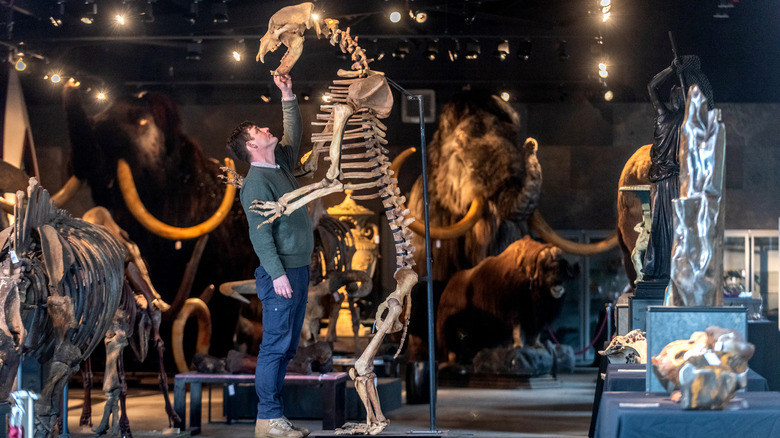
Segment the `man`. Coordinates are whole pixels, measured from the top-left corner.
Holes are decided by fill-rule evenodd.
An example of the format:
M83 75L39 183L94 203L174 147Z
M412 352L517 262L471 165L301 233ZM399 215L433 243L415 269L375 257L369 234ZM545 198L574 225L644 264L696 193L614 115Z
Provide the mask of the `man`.
M263 304L263 336L257 361L255 384L259 401L254 437L284 437L299 438L308 435L307 429L294 427L284 416L281 392L288 362L294 357L299 341L307 301L309 272L313 242L312 230L306 209L300 209L269 224L260 225L266 218L249 210L253 200L276 201L285 194L299 187L292 173L298 155L301 139L301 118L290 76L274 76L274 82L282 93L284 135L280 141L267 129L248 121L240 124L228 139L227 148L239 159L251 163L240 192L240 199L248 220L250 238L261 265L255 271L257 293Z

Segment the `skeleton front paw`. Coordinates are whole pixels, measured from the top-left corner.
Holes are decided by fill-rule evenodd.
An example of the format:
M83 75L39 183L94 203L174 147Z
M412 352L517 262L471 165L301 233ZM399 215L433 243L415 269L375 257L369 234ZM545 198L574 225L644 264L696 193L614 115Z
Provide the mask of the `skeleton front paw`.
M250 211L262 215L268 218L259 226L272 222L285 213L287 206L284 202L263 201L255 200L250 207Z

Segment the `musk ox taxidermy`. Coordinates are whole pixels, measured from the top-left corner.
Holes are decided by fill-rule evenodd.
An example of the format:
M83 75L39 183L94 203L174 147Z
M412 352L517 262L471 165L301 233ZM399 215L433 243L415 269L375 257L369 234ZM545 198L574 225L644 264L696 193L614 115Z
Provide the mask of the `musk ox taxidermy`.
M467 364L480 350L507 345L521 346L526 345L534 347L539 345L539 334L542 328L553 321L559 314L562 308L564 293L564 282L578 275L579 265L570 265L564 257L562 250L552 245L539 243L527 236L514 242L498 256L488 257L473 268L457 272L448 283L439 301L436 322L436 333L440 360Z

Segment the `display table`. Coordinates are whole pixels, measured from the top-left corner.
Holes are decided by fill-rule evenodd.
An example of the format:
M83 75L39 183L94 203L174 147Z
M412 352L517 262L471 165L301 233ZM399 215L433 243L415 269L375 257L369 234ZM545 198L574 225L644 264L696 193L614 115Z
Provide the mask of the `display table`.
M604 381L603 391L645 391L646 366L643 364L608 364L606 375ZM769 387L767 380L752 370L748 370L748 382L746 390L751 392L762 391L768 391Z
M738 393L725 410L711 411L682 410L680 403L672 402L667 394L661 394L637 392L604 392L602 396L594 436L601 438L628 438L649 437L660 438L664 437L675 438L684 437L729 438L740 437L761 438L780 437L780 392L750 392Z
M254 384L255 374L210 374L190 373L188 374L176 374L174 378L174 409L181 419L181 423L176 422L174 426L186 430L186 385L190 385L190 431L193 436L201 433L201 402L203 385L219 384L224 385ZM307 375L289 374L285 375L284 386L295 385L319 388L322 403L323 419L323 429L332 430L343 425L345 421L345 390L348 377L347 373L324 373ZM230 396L224 402L227 406L227 412L231 412L230 405Z

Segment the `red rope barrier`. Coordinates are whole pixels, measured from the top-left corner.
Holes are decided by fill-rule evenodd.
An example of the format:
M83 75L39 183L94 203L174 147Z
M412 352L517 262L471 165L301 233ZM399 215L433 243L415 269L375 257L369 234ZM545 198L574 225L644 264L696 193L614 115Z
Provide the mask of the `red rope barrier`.
M576 355L581 355L588 351L589 349L593 348L595 344L603 332L606 326L607 319L605 314L605 317L603 318L599 329L590 342L588 346L574 353ZM549 335L554 344L559 345L560 343L555 336L549 324L546 327Z

